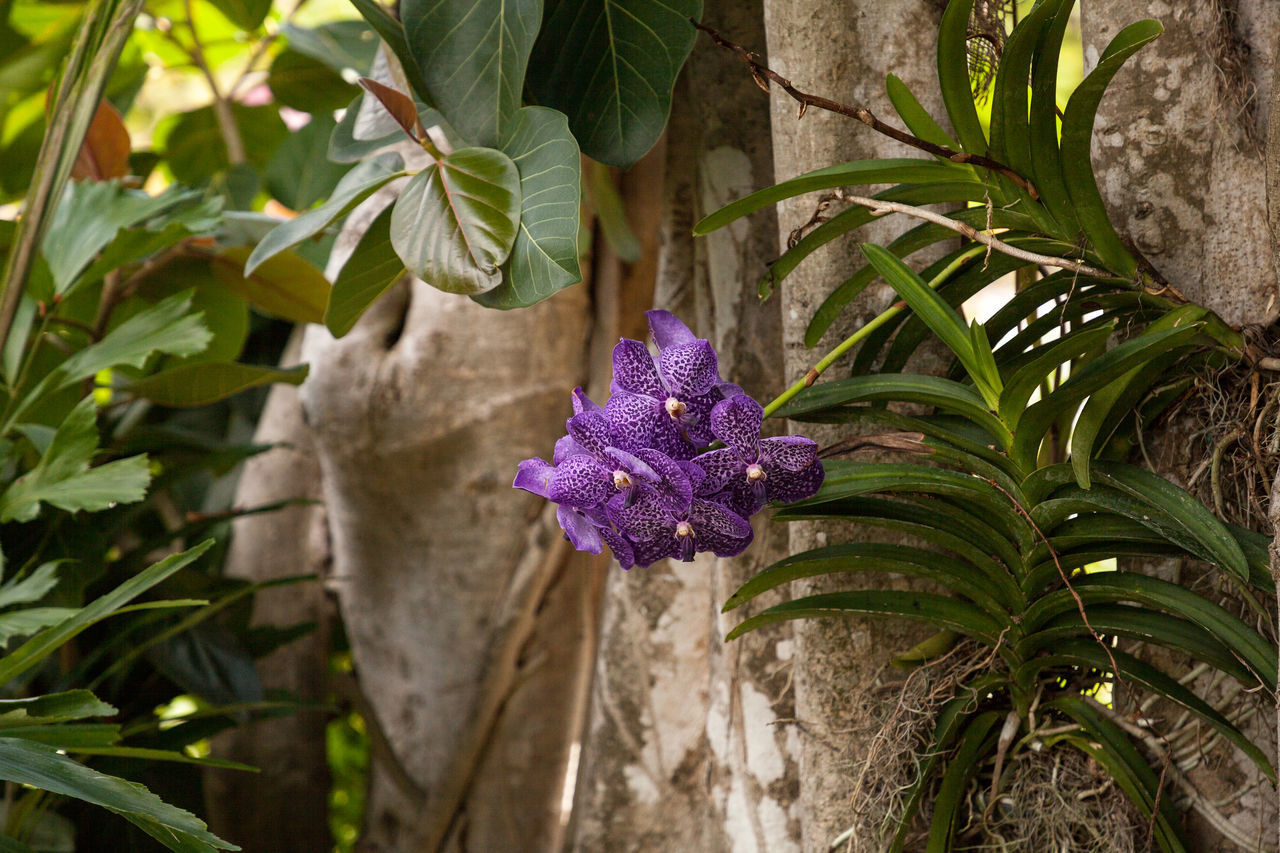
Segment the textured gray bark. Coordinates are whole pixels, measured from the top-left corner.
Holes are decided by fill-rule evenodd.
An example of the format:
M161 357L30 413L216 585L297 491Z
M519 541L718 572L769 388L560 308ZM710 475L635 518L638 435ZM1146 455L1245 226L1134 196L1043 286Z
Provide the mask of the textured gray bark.
M215 754L261 768L258 774L205 773L210 824L220 836L250 849L305 853L325 849L331 844L328 823L318 817L327 814L330 783L325 745L325 711L311 710L234 729L214 740ZM235 506L249 508L293 498L320 498L320 471L302 416L297 388L282 384L272 389L255 434L256 443L280 445L246 463L236 495ZM226 575L257 582L290 575L313 573L323 577L329 560L323 509L313 505L292 507L268 514L243 517L236 522L226 564ZM254 601L254 623L283 626L316 621L319 629L258 662L264 688L288 690L302 700L317 703L326 700L329 641L326 614L331 610L319 582L259 592ZM302 336L296 332L283 363L296 365Z
M778 555L786 533L759 519L752 552L732 561L705 555L692 564L671 562L610 576L605 593L602 641L578 791L575 848L582 851L798 851L797 766L789 754L787 729L773 726L776 719L791 717L787 631L766 632L724 645L721 638L740 616L717 617L719 607L740 582ZM757 304L754 283L773 253L773 216L768 212L705 238L692 239L691 227L703 215L772 181L767 100L733 59L701 39L678 85L667 143L665 187L655 305L674 311L718 348L721 373L766 400L781 388L778 303ZM759 0L723 0L706 5L703 20L753 45L764 43Z
M1161 20L1166 33L1137 54L1118 75L1101 106L1094 145L1098 184L1118 230L1191 300L1210 307L1232 324L1270 324L1280 313L1276 272L1272 265L1273 241L1267 218L1263 149L1277 39L1280 34L1280 8L1269 0L1210 0L1206 2L1155 2L1136 4L1130 0L1087 0L1082 5L1085 67L1091 69L1108 42L1127 24L1145 16Z
M1086 71L1120 28L1139 17L1155 17L1165 25L1165 35L1143 50L1121 71L1101 106L1093 151L1099 186L1118 229L1187 297L1216 310L1233 326L1268 325L1278 317L1276 221L1274 149L1267 155L1268 126L1274 122L1271 94L1280 19L1280 7L1266 0L1135 4L1117 0L1087 0L1082 17ZM1179 800L1188 812L1188 831L1196 850L1272 849L1276 822L1275 790L1268 782L1252 788L1258 772L1233 751L1220 749L1186 775L1202 796ZM1209 449L1192 436L1205 425L1182 418L1167 426L1164 435L1148 436L1148 454L1163 475L1181 484ZM1203 574L1197 566L1161 566L1156 569L1187 585ZM1266 748L1273 723L1269 719L1246 731ZM1239 844L1227 841L1224 832L1237 835Z
M799 87L846 103L865 105L884 118L894 115L882 88L886 72L897 73L936 116L944 115L937 96L934 51L939 4L922 0L887 3L865 0L833 3L822 0L766 0L765 16L771 67ZM823 851L852 821L851 795L855 784L857 757L866 754L867 743L853 732L865 729L855 701L869 690L888 658L919 640L920 630L900 623L851 620L809 620L796 623L796 716L800 730L800 796L804 851ZM815 352L806 351L801 343L808 320L831 289L858 267L852 242L842 242L809 258L782 286L783 340L788 374L801 377L821 353L893 301L886 287L870 288L850 308ZM795 103L776 90L772 100L774 160L777 181L838 162L878 156L911 156L912 151L876 135L847 118L811 109L797 122ZM858 533L819 525L793 525L789 548L793 553ZM782 203L779 210L779 241L811 217L817 197L810 196ZM881 223L861 238L884 242L891 229L906 230L900 223ZM795 583L796 594L831 591L837 585L823 581ZM939 362L928 358L914 367L923 372L939 369ZM838 587L848 589L858 580L842 577ZM809 429L822 442L835 434Z
M563 430L568 391L581 381L590 318L588 294L580 287L524 312L493 312L415 281L391 291L340 341L318 327L309 328L302 355L313 367L301 397L320 465L333 557L331 584L337 595L374 730L386 740L392 760L375 763L364 844L368 850L434 850L442 843L456 850L539 849L559 834L561 786L573 724L561 709L571 706L581 664L577 650L585 630L582 566L571 563L557 526L537 498L509 488L519 459L546 453Z

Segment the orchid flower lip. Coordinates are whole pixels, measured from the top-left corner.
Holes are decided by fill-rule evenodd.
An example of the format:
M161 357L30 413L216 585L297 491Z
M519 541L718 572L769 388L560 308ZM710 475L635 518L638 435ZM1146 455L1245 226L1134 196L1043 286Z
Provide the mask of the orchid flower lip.
M619 469L613 471L613 481L615 488L622 489L628 488L632 486L632 481L628 472Z
M668 415L674 419L678 420L684 415L688 408L685 403L673 397L669 397L665 400L664 407Z
M681 520L677 523L675 532L676 538L687 538L693 536L694 532L692 527L688 521Z
M748 481L754 482L766 479L767 475L762 466L758 462L754 462L746 467L746 477Z

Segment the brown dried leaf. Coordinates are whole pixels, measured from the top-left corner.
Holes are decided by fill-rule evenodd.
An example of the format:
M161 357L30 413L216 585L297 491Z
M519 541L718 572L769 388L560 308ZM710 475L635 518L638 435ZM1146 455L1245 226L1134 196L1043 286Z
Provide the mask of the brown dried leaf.
M129 134L119 113L110 102L103 100L99 105L73 167L72 178L102 181L125 177L128 173L128 160L131 149Z

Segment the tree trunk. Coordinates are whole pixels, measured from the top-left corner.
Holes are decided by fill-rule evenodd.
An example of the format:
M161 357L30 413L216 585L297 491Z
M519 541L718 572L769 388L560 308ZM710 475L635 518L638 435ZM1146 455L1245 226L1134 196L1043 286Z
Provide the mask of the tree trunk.
M804 851L822 851L852 823L864 804L850 802L861 768L870 753L870 726L858 698L867 696L890 657L913 646L921 637L920 629L899 622L840 619L796 622L796 730L799 734L801 819ZM941 5L927 0L826 2L822 0L765 0L765 18L771 67L799 87L845 103L864 105L885 118L893 115L882 85L887 71L899 75L934 115L942 115L934 70L934 43ZM834 163L879 156L911 156L912 152L841 116L812 109L798 122L796 103L775 88L772 101L775 178L780 181ZM834 286L860 266L852 241L841 241L808 258L782 285L783 343L789 377L803 376L819 355L802 348L803 331L818 306ZM892 302L891 292L883 285L864 292L818 348L824 351ZM798 524L791 527L790 553L857 537L859 533L830 525ZM791 231L809 220L816 206L816 194L783 202L779 209L779 240L783 245ZM796 595L851 588L858 578L796 583ZM898 223L881 223L860 238L884 242L905 228ZM856 850L879 849L862 826L852 842ZM934 372L943 365L937 358L927 357L912 367L919 372ZM835 430L805 429L823 445L836 436Z
M259 774L232 774L217 770L205 773L209 821L217 834L248 849L296 853L311 853L331 847L327 815L330 783L325 745L325 711L309 710L232 729L215 740L215 754L259 767ZM320 499L320 471L302 415L297 387L277 384L272 390L255 434L255 442L279 446L246 462L236 494L235 506L250 508L292 498ZM254 597L254 624L285 626L316 621L317 630L262 659L257 665L265 688L287 690L305 702L319 703L326 701L331 603L325 600L321 582L262 591ZM256 582L292 575L312 573L324 577L328 564L328 545L323 508L302 504L267 514L247 516L236 521L226 563L226 575ZM297 364L302 330L297 331L282 360L284 364Z
M689 564L673 561L610 576L605 597L603 635L578 791L575 848L582 851L798 851L797 779L786 730L773 725L778 718L791 718L788 632L779 628L724 645L722 638L739 616L717 617L719 608L741 581L780 555L784 533L758 518L756 542L749 553L735 560L719 560L708 554ZM717 348L722 375L766 401L782 388L778 303L757 304L755 282L773 253L773 216L768 211L705 238L692 239L694 222L731 200L772 183L767 101L735 59L700 39L679 82L668 136L656 306L674 311ZM749 44L763 46L763 25L759 0L721 0L706 5L703 20Z
M1094 157L1099 186L1119 232L1192 301L1208 306L1245 333L1250 357L1265 355L1273 337L1264 330L1278 316L1275 212L1268 218L1266 142L1280 10L1267 0L1155 5L1141 10L1122 0L1086 0L1082 12L1085 66L1089 71L1110 39L1142 12L1162 20L1165 35L1141 51L1117 77L1102 104L1094 140ZM1221 471L1196 481L1195 468L1235 440L1228 437L1240 427L1252 434L1256 422L1266 418L1275 388L1259 391L1258 376L1247 371L1226 371L1204 378L1177 413L1144 439L1148 458L1162 475L1196 491L1203 501L1223 512L1219 483L1254 479L1256 470L1275 462L1243 448L1239 470L1228 453ZM1239 752L1219 746L1206 754L1168 789L1188 816L1188 832L1196 850L1272 850L1276 832L1275 790ZM1261 502L1228 508L1229 520L1269 530L1265 501L1272 490L1269 473L1260 484ZM1247 734L1275 756L1275 719L1267 702L1267 713L1240 722ZM1200 566L1164 564L1155 570L1185 585L1204 587L1213 580ZM1180 677L1190 666L1167 655L1162 664ZM1156 727L1172 725L1177 715L1156 713ZM1225 413L1205 404L1215 399L1227 401ZM1236 698L1228 711L1248 711ZM1201 678L1192 687L1206 690L1209 680Z

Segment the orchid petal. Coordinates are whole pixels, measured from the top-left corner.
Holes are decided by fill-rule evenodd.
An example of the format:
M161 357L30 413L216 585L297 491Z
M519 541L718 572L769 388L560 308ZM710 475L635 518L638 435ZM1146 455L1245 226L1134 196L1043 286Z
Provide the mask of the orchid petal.
M716 353L708 341L695 340L691 342L663 348L659 354L659 368L662 378L673 395L683 401L706 394L713 388L718 380L718 363Z
M649 310L646 314L651 335L657 346L661 349L672 346L693 342L697 339L693 332L671 312L663 310Z
M693 486L684 466L692 463L680 463L659 451L651 449L644 449L637 452L637 456L650 466L660 477L655 489L670 509L679 512L687 510L693 495Z
M661 400L666 398L667 393L662 384L652 356L645 344L639 341L624 338L614 347L612 355L613 381L617 387L629 393L645 395Z
M566 536L576 549L594 554L600 554L602 550L602 541L599 528L580 511L562 504L557 511L557 519Z
M801 471L814 463L817 458L818 444L811 439L798 435L762 439L759 443L760 459L771 474L776 469L794 472Z
M549 484L548 498L556 503L581 509L593 507L604 501L608 494L608 485L611 480L611 474L599 461L588 455L577 455L568 458L557 466Z
M570 418L566 423L566 428L570 436L591 455L601 457L610 441L610 422L604 411L584 411Z
M714 435L731 448L746 462L753 462L757 460L759 435L763 420L763 409L759 403L747 395L739 395L716 404L710 415L711 428Z
M513 487L527 491L544 498L549 497L549 487L550 481L555 472L555 468L544 460L537 457L523 460L519 464L518 471L513 483Z
M825 478L825 472L821 463L816 461L808 467L798 472L780 471L766 479L766 497L769 502L789 503L810 497L817 492Z

